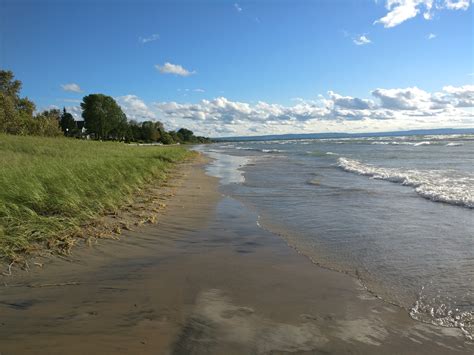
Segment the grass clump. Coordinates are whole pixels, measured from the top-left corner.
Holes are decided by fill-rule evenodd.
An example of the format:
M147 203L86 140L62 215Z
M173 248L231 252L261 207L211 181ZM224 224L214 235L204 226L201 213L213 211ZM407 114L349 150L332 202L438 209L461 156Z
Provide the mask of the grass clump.
M184 148L177 146L137 146L113 142L98 142L59 138L0 135L0 258L14 260L20 255L31 251L39 246L56 246L65 234L72 231L106 211L113 211L125 203L143 185L156 179L164 179L168 170L175 163L183 160L191 153Z

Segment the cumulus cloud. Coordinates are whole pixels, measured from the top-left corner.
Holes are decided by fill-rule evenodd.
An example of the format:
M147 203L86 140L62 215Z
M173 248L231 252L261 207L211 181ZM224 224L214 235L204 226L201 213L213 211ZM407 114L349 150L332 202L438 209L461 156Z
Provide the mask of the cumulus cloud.
M75 120L82 120L82 110L80 106L67 106L66 108L67 112L71 113Z
M372 43L370 39L365 35L361 35L353 39L353 43L357 45L366 45Z
M377 89L372 91L372 95L380 100L381 104L381 107L394 110L406 110L425 109L429 109L431 104L431 95L425 91L421 90L416 87L400 89Z
M121 106L122 109L129 119L140 121L148 120L152 120L156 119L156 115L145 103L145 102L135 95L124 95L126 96L117 97L116 99L117 103Z
M367 99L341 95L332 91L316 100L298 100L291 106L259 102L253 104L230 100L224 97L219 97L212 100L202 100L197 103L155 102L152 107L165 122L171 122L175 125L188 125L201 134L215 135L284 133L332 130L338 131L357 130L381 130L470 125L474 126L474 114L465 107L474 107L474 90L471 85L457 87L447 86L440 92L430 93L415 87L399 89L377 89L371 92L373 99Z
M353 109L360 110L369 109L373 107L374 105L373 101L365 99L356 98L348 96L342 96L329 90L328 94L330 99L329 103L333 103L333 107L337 107L345 109Z
M70 83L66 84L62 84L61 86L64 91L79 93L83 92L82 91L82 90L78 84L74 83Z
M155 41L160 39L160 38L159 34L152 34L152 35L145 37L139 37L139 39L138 39L140 43L145 44L149 42Z
M162 65L155 65L155 67L160 73L165 74L173 74L186 77L192 75L196 73L195 71L190 71L186 69L180 65L167 62Z
M146 103L136 95L126 95L115 98L129 118L139 121L148 120L161 120L168 129L188 128L201 135L218 136L317 132L352 131L356 132L400 130L423 128L460 127L474 127L474 85L446 86L440 91L431 92L415 87L387 89L379 88L372 91L369 98L361 98L344 95L331 91L312 100L297 98L291 106L260 101L253 103L237 101L224 97L201 100L195 103L165 102ZM80 106L67 108L76 118L80 116Z
M470 4L470 0L385 0L385 6L388 11L386 15L374 22L374 24L380 23L386 28L391 28L401 24L402 23L417 16L421 13L426 20L432 19L434 9L439 10L445 9L452 10L467 10Z
M465 85L460 87L446 86L442 89L452 97L455 103L455 106L460 107L474 107L474 85Z

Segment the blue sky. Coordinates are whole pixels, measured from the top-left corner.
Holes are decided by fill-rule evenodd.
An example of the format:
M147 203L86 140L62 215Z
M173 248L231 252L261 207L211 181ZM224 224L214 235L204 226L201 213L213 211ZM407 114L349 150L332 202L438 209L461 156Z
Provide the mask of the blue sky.
M47 1L3 0L0 18L1 49L0 62L2 68L12 70L23 83L23 94L34 100L39 108L66 106L79 116L78 103L85 94L100 92L115 97L131 119L161 119L169 128L190 127L201 134L220 135L333 131L368 131L437 127L474 127L472 103L474 99L473 6L470 0L375 0L212 1Z

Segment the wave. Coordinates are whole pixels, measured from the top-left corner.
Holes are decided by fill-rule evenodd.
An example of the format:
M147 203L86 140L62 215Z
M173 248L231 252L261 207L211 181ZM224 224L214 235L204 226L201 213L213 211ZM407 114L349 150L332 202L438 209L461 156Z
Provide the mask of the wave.
M283 150L275 149L262 149L259 151L266 153L280 153L284 152Z
M474 176L457 174L452 171L442 170L426 170L385 168L368 165L356 160L342 157L338 159L338 166L348 172L371 177L371 178L385 180L408 186L414 187L417 194L425 198L433 201L446 203L470 208L474 208Z
M373 145L402 145L419 146L436 144L440 144L429 141L416 142L398 141L375 141L370 143Z
M234 148L237 150L243 150L256 151L260 151L260 149L248 147L244 147L238 146Z
M421 142L415 143L414 146L430 145L433 143L429 141L423 141Z
M449 147L456 146L463 146L463 143L449 142L451 143L449 143L445 145Z
M339 155L339 154L332 152L328 151L328 152L316 150L314 151L306 151L305 154L316 157L320 157L335 156Z
M283 153L284 151L285 150L275 149L264 149L248 147L241 147L239 146L234 148L237 150L243 150L259 152L268 153Z

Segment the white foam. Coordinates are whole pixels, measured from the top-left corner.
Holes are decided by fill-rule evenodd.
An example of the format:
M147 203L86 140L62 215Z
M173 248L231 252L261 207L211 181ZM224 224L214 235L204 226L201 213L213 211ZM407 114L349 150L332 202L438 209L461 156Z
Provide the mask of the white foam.
M415 143L414 146L430 145L433 143L429 141L423 141L421 142Z
M262 149L261 152L268 153L280 153L284 152L283 150L275 149Z
M474 311L464 311L457 308L452 309L451 307L443 303L437 305L432 303L432 301L423 294L424 286L423 286L420 292L419 296L409 313L412 318L419 321L445 327L459 328L467 339L472 341L474 336L473 330Z
M240 150L258 151L260 151L260 150L256 148L246 147L237 146L236 148L235 146L235 149Z
M414 187L417 194L425 198L435 201L443 202L455 205L460 205L465 207L474 208L474 175L461 175L452 171L446 170L426 170L406 169L388 168L378 167L355 160L342 157L338 159L338 166L346 171L378 179L399 183L405 185Z
M458 146L463 146L463 143L451 142L447 144L445 145L449 147Z

